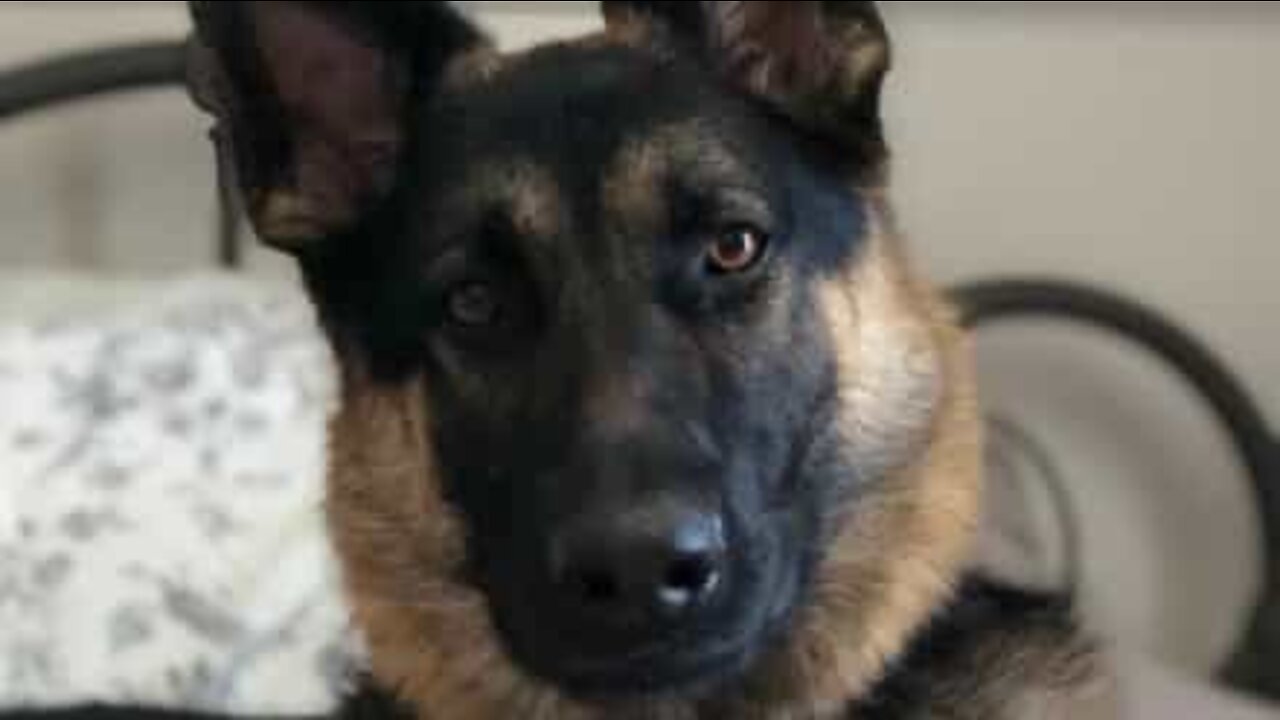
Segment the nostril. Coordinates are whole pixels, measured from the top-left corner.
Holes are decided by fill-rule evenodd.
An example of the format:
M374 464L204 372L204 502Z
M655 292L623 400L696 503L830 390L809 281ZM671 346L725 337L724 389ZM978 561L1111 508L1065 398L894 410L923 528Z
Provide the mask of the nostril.
M702 595L712 589L718 581L718 573L713 563L707 557L693 557L679 560L675 562L668 568L665 578L664 589L686 593L692 596Z
M668 613L683 613L694 609L705 602L717 589L721 581L720 570L711 557L698 556L679 559L670 565L662 578L657 597L660 609Z
M574 582L577 595L587 604L593 606L605 606L617 603L622 600L623 588L617 577L605 571L584 571L579 574Z

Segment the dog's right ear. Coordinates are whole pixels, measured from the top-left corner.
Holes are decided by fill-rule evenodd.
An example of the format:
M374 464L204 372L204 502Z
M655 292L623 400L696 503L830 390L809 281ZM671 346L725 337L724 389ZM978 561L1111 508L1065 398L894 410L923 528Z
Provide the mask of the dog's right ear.
M407 120L414 99L430 92L452 58L485 45L484 37L445 2L417 0L402 2L205 1L189 2L196 29L189 62L190 89L196 102L217 119L214 135L224 180L238 184L254 228L266 244L295 253L354 228L363 215L393 189L406 144Z
M881 94L892 56L890 37L877 3L871 0L705 0L605 0L602 5L609 31L630 43L638 43L665 55L680 53L697 59L731 87L765 104L812 136L829 142L870 182L883 182L882 170L888 153L881 118Z

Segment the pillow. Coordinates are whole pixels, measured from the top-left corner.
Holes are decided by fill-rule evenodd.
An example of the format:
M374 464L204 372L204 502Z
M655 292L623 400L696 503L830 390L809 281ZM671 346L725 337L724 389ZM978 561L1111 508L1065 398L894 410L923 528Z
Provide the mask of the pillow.
M356 651L349 635L322 519L325 422L335 394L329 359L307 301L297 289L220 276L149 282L101 281L83 276L0 277L0 653L0 709L60 707L86 703L145 705L234 714L316 714L332 708Z

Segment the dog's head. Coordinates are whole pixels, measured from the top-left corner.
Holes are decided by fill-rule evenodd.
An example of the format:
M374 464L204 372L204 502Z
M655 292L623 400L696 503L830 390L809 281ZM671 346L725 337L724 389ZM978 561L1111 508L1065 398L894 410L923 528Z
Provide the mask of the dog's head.
M381 679L424 706L452 707L450 716L528 716L590 706L689 708L700 702L775 707L841 702L873 680L951 581L972 516L968 436L936 458L951 352L948 322L903 266L877 192L885 155L878 97L889 57L884 28L872 2L604 2L607 32L507 57L443 2L217 2L193 3L199 31L193 66L196 99L217 115L224 169L237 177L256 229L265 240L296 255L343 369L344 404L335 423L330 515L358 615ZM954 482L929 464L957 464Z

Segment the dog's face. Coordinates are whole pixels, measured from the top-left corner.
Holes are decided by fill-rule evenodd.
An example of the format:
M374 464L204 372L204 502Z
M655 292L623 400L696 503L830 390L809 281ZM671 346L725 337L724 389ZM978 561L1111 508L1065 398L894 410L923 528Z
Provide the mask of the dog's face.
M862 211L827 168L810 158L795 132L721 89L695 67L666 63L626 47L547 48L516 59L483 82L445 89L417 109L420 126L436 129L415 148L395 226L401 247L361 277L392 296L369 300L371 316L393 320L357 342L380 371L423 375L443 487L466 521L472 578L487 594L497 625L515 658L539 675L581 693L636 692L716 679L745 665L789 618L812 567L824 507L834 507L853 469L823 454L822 417L832 414L835 374L827 329L815 309L817 280L858 252Z
M347 406L335 425L334 522L355 598L392 682L432 686L456 658L433 659L453 631L468 637L458 607L475 612L465 592L483 599L485 624L519 672L581 700L705 695L780 654L816 605L829 555L860 504L925 441L937 388L936 359L923 312L883 277L894 260L873 227L881 220L859 186L876 176L882 156L876 97L887 58L883 29L871 3L607 3L608 35L511 56L495 54L469 25L438 3L216 3L195 3L204 46L197 46L197 96L222 118L225 157L238 173L260 235L295 252L344 370ZM859 271L869 275L859 299L848 286ZM459 544L456 558L428 545ZM878 412L896 420L868 430Z

